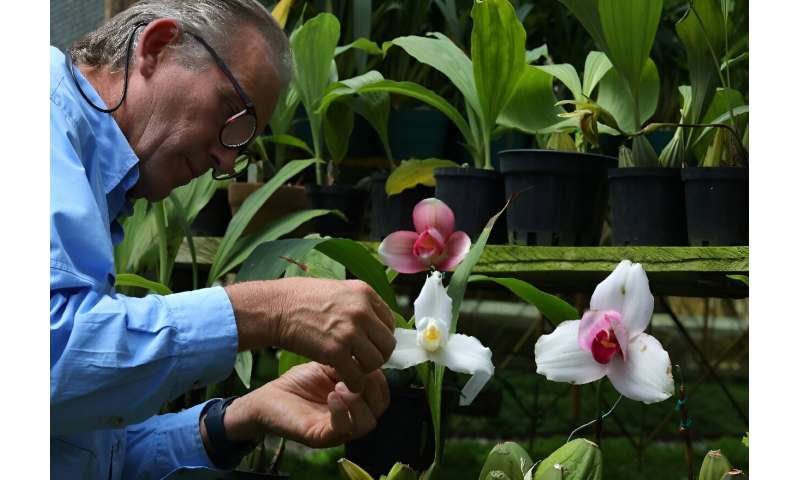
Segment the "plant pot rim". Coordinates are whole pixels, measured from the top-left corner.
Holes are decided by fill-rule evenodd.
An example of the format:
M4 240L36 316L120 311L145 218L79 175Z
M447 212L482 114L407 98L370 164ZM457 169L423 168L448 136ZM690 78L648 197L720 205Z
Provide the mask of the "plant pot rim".
M460 166L458 167L440 167L434 169L434 177L438 178L441 177L472 177L492 179L500 179L502 175L499 171L480 168L478 168L471 166Z
M604 172L618 164L618 160L610 156L593 153L573 152L542 149L511 149L499 151L500 170L503 174L516 173L568 173L583 174L589 172Z
M680 177L682 168L662 167L626 167L624 168L612 168L608 170L608 178L653 177Z
M684 167L681 172L681 176L685 181L702 180L747 180L749 177L749 168L745 167Z

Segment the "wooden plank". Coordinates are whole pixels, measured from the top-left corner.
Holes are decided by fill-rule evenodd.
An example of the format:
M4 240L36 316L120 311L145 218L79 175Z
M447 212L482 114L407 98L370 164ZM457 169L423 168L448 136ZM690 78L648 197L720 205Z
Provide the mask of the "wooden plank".
M749 247L536 247L501 245L489 245L474 269L475 273L521 278L547 291L561 293L591 293L598 282L610 273L619 261L626 258L642 264L647 272L653 293L658 295L743 298L748 296L748 288L739 282L726 278L727 274L747 274L749 270ZM199 264L209 264L220 242L220 238L200 237L195 239ZM191 262L185 241L178 252L177 263ZM375 255L379 244L375 242L361 242L365 247ZM418 283L418 277L402 275L399 280L403 282ZM490 292L501 288L482 282L479 287Z

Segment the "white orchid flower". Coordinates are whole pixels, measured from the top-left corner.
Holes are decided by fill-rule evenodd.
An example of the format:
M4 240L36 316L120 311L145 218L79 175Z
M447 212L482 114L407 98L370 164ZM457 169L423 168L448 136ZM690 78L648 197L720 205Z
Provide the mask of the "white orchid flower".
M442 284L442 274L435 271L427 278L418 298L414 301L415 329L395 329L396 346L390 358L383 368L403 369L428 361L442 365L454 371L473 375L461 390L460 405L469 405L493 375L494 367L491 360L492 352L474 337L450 332L452 316L452 301Z
M651 320L654 303L645 271L640 264L634 264L624 259L608 277L597 286L591 298L590 309L583 315L582 319L562 322L553 333L541 336L535 346L535 359L538 373L545 375L548 380L578 384L585 384L607 376L617 391L626 397L649 404L667 399L675 392L669 356L657 339L644 332Z

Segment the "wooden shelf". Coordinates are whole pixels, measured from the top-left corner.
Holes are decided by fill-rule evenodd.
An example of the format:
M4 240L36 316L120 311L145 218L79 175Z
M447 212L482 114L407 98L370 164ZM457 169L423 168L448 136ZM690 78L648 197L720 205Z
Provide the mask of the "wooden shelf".
M749 247L539 247L496 245L488 245L473 272L495 276L516 277L530 282L543 290L555 293L591 293L596 285L611 272L621 259L628 259L642 264L647 272L654 295L743 298L748 296L748 288L740 282L726 277L730 274L749 274ZM209 264L221 239L212 237L194 238L199 264ZM190 263L190 258L185 241L177 256L177 263ZM374 255L378 246L378 242L361 242Z

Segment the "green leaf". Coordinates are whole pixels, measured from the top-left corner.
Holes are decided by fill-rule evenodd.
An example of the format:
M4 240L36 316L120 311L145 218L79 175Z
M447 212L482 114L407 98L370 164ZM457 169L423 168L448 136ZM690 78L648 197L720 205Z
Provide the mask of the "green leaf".
M281 376L293 367L306 363L307 363L311 360L306 357L286 350L281 350L277 352L278 358L278 376Z
M273 133L277 135L288 134L292 126L297 108L300 103L300 97L296 89L294 81L285 90L284 88L279 97L269 121L270 128Z
M380 92L396 93L414 98L423 102L438 110L448 117L456 126L469 144L476 145L477 141L470 128L459 111L455 108L446 100L434 92L418 84L411 82L398 82L390 80L385 80L364 86L359 89L359 93Z
M548 48L547 44L544 44L531 50L527 50L525 54L525 63L530 64L548 55Z
M228 258L224 264L217 270L219 275L221 276L235 268L245 260L255 249L259 245L267 241L276 240L282 236L290 233L306 222L313 219L324 215L333 214L338 216L344 220L347 220L342 213L336 210L316 209L302 210L289 213L264 226L257 232L242 238L234 245Z
M735 280L739 281L743 283L749 287L749 276L743 275L726 275L726 277Z
M575 308L557 296L549 294L538 289L529 283L519 279L513 278L498 278L482 275L471 275L468 282L493 282L503 286L516 295L521 299L534 306L547 318L555 324L557 324L563 321L579 319L580 316Z
M633 142L633 162L636 167L658 167L659 163L658 156L649 140L643 135L634 137Z
M222 275L221 270L225 265L230 263L230 258L233 254L233 250L249 222L264 203L278 188L303 170L317 162L312 160L294 160L288 163L266 183L247 198L230 222L218 249L212 261L207 284L211 285Z
M580 22L589 33L594 40L600 50L607 51L607 46L600 18L599 11L598 0L560 0Z
M526 33L513 6L508 0L485 0L473 4L472 12L473 26L471 38L471 50L474 81L480 106L479 110L485 141L489 139L489 133L493 130L497 118L512 96L525 67L525 47Z
M364 246L350 239L334 238L315 245L316 249L329 257L345 266L354 276L371 286L393 311L399 310L394 292L388 281L382 264L376 260Z
M338 280L344 280L346 277L346 269L343 265L320 252L316 250L312 249L303 256L294 258L286 256L284 258L290 263L285 272L283 277L303 277L320 278ZM318 239L320 235L315 234Z
M637 123L637 118L635 114L635 104L616 68L611 68L600 82L597 103L611 114L624 132L633 133L640 129L641 124ZM643 123L654 114L658 104L659 96L660 80L657 68L654 62L649 59L642 73L639 101L639 119Z
M192 288L195 289L199 288L199 275L196 251L191 228L187 221L187 216L182 203L173 190L169 196L170 202L174 207L176 214L176 219L186 240L187 246L190 252L192 275ZM174 265L174 256L172 259Z
M236 373L244 386L248 389L250 389L253 364L253 359L251 351L244 351L237 354L234 367Z
M299 148L301 149L310 155L314 155L313 151L306 142L299 138L292 135L283 134L262 136L264 142L266 142Z
M435 186L435 178L433 172L435 168L450 167L458 167L458 164L450 160L430 158L429 159L419 160L414 159L402 161L400 165L391 173L387 179L385 187L386 194L389 196L398 194L403 191L414 187L420 184L431 187Z
M154 292L160 295L168 295L173 293L167 286L161 283L149 280L136 274L128 273L120 273L116 275L115 282L115 287L126 286L145 288Z
M748 119L749 109L743 95L738 91L734 89L730 89L718 88L715 93L703 116L701 123L724 123L730 125L730 113L729 106L733 109L734 118L737 118L736 124L741 132ZM701 130L695 129L691 137L690 149L697 160L702 159L711 144L714 131L718 128L708 127Z
M342 102L335 102L329 106L323 118L323 132L325 143L334 164L340 164L345 159L349 145L350 137L353 129L354 119L353 111L350 106Z
M554 65L546 65L534 66L534 67L551 75L558 79L569 89L572 96L575 100L581 100L583 96L580 79L574 67L569 64L558 64Z
M371 55L377 55L384 56L384 51L377 43L362 37L363 38L358 38L354 41L346 45L337 47L335 49L335 57L351 49L356 49Z
M725 43L724 30L724 19L718 0L693 0L684 16L676 24L676 33L685 47L693 95L693 100L687 119L689 123L696 123L702 118L714 95L716 88L720 83L718 59L722 58ZM689 132L688 140L693 142L694 132Z
M419 61L431 66L449 78L454 85L462 94L467 104L477 112L482 111L473 74L472 62L463 51L448 38L439 32L432 32L429 37L413 36L399 37L393 40L393 44L401 47L410 55Z
M587 98L591 96L595 88L613 66L608 58L604 53L596 51L592 51L586 56L583 78L583 95Z
M598 11L607 48L604 50L616 70L629 86L631 94L635 98L639 96L642 77L653 44L660 20L662 8L662 0L599 0ZM645 119L637 119L638 127Z
M301 239L284 239L265 242L256 247L243 263L236 277L237 282L256 280L270 280L280 278L291 263L287 259L302 258L318 244L327 240L322 238L305 238Z
M512 97L503 111L498 118L497 123L503 126L517 129L530 134L535 134L560 122L559 114L565 112L562 108L555 105L557 101L553 93L552 76L548 73L538 69L534 66L526 66L522 76Z

